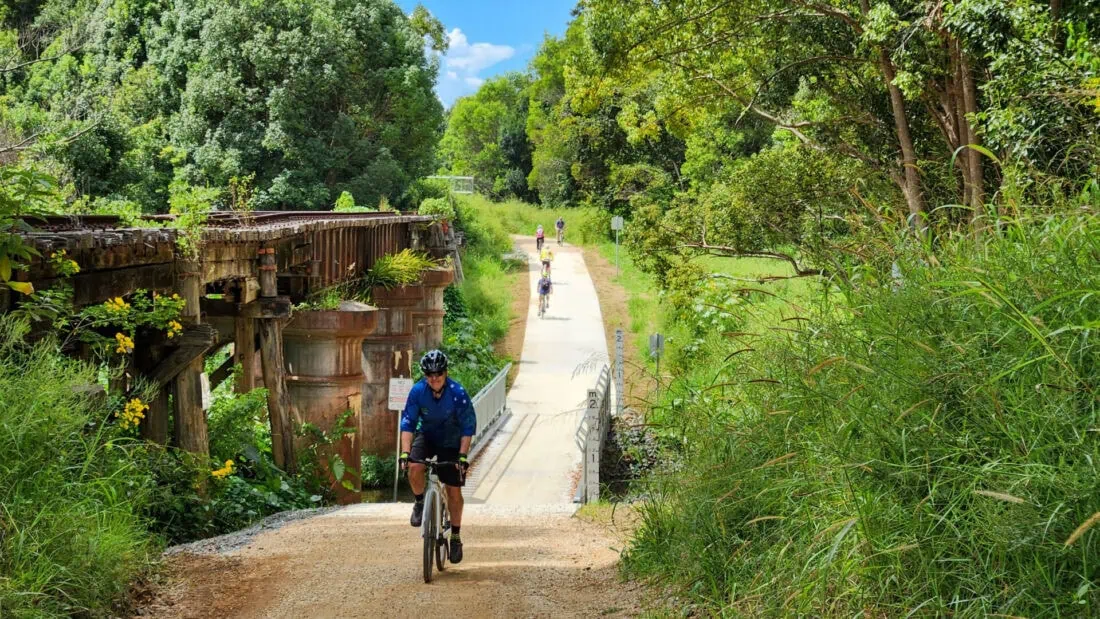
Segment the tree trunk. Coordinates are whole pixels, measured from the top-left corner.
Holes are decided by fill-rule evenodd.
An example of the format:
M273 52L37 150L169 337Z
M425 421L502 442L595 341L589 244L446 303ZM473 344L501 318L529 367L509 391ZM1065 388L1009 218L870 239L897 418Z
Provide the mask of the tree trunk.
M961 82L964 106L962 119L967 132L967 141L969 145L979 146L979 138L970 119L978 113L976 88L968 56L959 43L958 53L960 65ZM984 181L980 153L975 150L968 148L968 160L970 189L969 196L969 204L972 210L971 215L971 223L976 227L984 227L982 223L982 216L984 212Z
M1060 26L1060 22L1062 14L1063 0L1050 0L1049 4L1050 10L1051 32L1050 34L1052 43L1058 52L1063 52L1065 47L1065 41L1062 35L1062 29Z
M907 203L909 214L909 226L922 238L926 232L925 210L915 149L906 112L904 97L900 89L894 82L896 75L891 59L884 48L878 48L879 62L890 97L892 112L894 117L896 133L902 153L903 174L899 178L902 191ZM861 0L862 13L865 18L870 10L869 0Z
M901 187L908 206L910 227L922 237L926 231L925 210L914 144L911 135L903 96L899 88L893 83L896 75L891 61L885 50L880 50L880 63L889 92L897 136L902 153L902 162L904 169L903 183Z

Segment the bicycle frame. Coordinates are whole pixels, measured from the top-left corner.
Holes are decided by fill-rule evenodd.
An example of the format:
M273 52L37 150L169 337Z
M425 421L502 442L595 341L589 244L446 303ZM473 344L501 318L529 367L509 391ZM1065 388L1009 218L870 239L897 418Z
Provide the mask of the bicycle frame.
M440 466L458 466L456 462L421 460L409 458L410 463L426 465L426 484L424 502L424 510L425 516L421 524L421 535L424 542L423 573L425 584L431 581L432 562L434 561L438 570L443 571L447 555L447 549L445 532L450 529L450 517L446 494L443 489L443 485L435 471Z

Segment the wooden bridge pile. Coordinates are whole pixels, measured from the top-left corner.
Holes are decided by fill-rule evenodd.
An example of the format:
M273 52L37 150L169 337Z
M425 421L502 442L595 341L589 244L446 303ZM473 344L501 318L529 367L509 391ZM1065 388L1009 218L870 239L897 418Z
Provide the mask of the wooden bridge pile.
M140 426L144 438L200 454L208 454L207 419L203 405L204 357L232 343L233 356L208 378L211 390L229 375L234 363L243 366L235 389L247 393L261 381L266 389L276 464L293 473L302 439L295 437L295 428L308 421L327 431L349 409L357 431L332 448L357 470L362 447L382 456L393 452L397 418L386 409L386 391L390 377L410 376L413 354L441 345L444 289L455 277L450 267L427 271L419 284L395 289L372 289L372 306L350 303L330 311L296 311L291 308L317 290L364 277L379 258L410 248L441 257L454 254L453 236L425 216L394 213L259 212L248 214L212 212L196 237L198 251L192 256L179 250L180 229L169 227L127 228L116 218L105 216L50 217L22 237L42 255L16 277L42 289L66 280L72 286L74 306L88 306L141 291L180 295L185 301L182 335L168 339L164 334L145 334L136 341L130 371L161 387ZM79 264L80 272L68 278L60 275L47 257L61 249ZM340 480L331 481L343 500L354 501L357 493L344 490ZM0 312L9 309L18 301L11 292L0 298ZM150 217L153 226L171 216ZM357 478L348 473L345 478L357 486Z

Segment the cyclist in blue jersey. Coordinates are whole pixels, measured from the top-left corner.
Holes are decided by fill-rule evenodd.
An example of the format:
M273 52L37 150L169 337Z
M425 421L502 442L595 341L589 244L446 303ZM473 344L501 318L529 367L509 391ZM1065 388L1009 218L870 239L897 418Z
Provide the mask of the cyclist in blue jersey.
M408 459L422 460L437 456L440 461L458 461L461 468L440 467L436 472L445 487L448 508L451 515L450 562L458 564L462 559L462 542L460 536L463 507L462 488L469 465L467 456L476 427L476 414L470 397L462 386L447 376L448 360L445 354L438 350L431 350L419 362L424 377L413 386L401 416L401 468L408 471L409 484L416 498L409 523L416 528L422 524L426 483L426 465L410 463Z

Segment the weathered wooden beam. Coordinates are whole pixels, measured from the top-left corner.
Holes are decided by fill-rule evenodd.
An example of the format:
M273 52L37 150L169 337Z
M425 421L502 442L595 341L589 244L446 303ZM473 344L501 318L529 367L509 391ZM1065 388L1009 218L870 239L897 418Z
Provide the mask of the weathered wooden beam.
M210 384L210 389L213 390L230 376L235 363L235 356L230 356L212 373L211 373L209 378Z
M161 445L166 445L168 441L169 401L170 385L164 385L159 388L157 397L148 403L149 408L140 423L140 434L146 440Z
M290 397L287 389L283 353L282 322L275 319L263 319L258 321L258 328L260 343L260 354L264 381L266 389L272 436L272 450L276 465L292 475L296 472L296 459L294 449L294 434L290 414Z
M198 324L186 328L178 338L178 347L159 363L147 374L147 378L158 386L162 386L174 379L186 368L197 359L201 359L218 341L217 332L211 324Z
M243 317L249 317L261 319L282 319L290 317L292 310L292 304L289 298L285 297L273 297L269 298L261 297L254 303L241 307L239 315Z
M138 289L159 290L168 290L176 287L176 277L175 268L172 263L157 264L103 271L80 272L70 278L37 280L33 282L37 289L45 289L61 281L70 282L73 287L73 303L78 307L99 303L114 297L127 295Z
M245 394L255 388L255 377L256 343L255 320L251 318L238 316L235 320L235 337L234 356L235 362L240 363L243 369L236 385L236 392Z
M183 366L175 377L173 392L174 396L175 424L176 435L180 449L205 456L209 454L207 423L202 403L201 375L203 371L203 357L209 346L202 348L197 355ZM178 275L180 286L180 293L186 303L180 317L180 321L200 329L201 311L200 301L201 281L200 264L192 261L180 261ZM190 354L182 345L172 356ZM212 333L216 335L216 331L208 325L203 325Z

